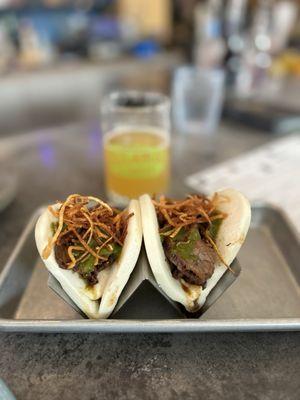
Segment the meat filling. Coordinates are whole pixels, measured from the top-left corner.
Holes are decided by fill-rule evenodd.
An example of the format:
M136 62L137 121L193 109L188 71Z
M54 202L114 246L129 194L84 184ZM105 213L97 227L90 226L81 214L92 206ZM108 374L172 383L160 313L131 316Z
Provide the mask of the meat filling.
M100 260L95 265L95 260L93 256L88 256L84 261L79 262L73 267L73 271L78 272L81 277L86 280L87 284L94 285L98 283L98 273L102 270L112 265L117 258L120 252L120 247L114 246L110 249L112 250L111 255L107 254L108 256L107 260ZM63 235L57 242L54 247L54 251L56 260L60 268L67 269L69 264L70 264L71 260L68 254L68 248L76 243L76 237L72 233L68 233L70 234Z
M174 238L166 237L163 243L164 250L167 258L171 264L171 269L173 277L177 279L182 279L188 283L204 287L206 282L212 275L214 271L214 267L217 257L215 252L211 245L201 238L198 228L195 226L189 229L185 229L180 238Z
M211 199L201 195L190 195L182 200L175 200L169 199L164 196L160 196L159 200L153 199L158 221L159 228L159 232L166 257L169 262L172 275L175 279L182 280L190 284L205 287L207 280L213 275L216 263L218 260L224 263L222 256L219 252L216 244L216 240L220 226L226 214L219 212L215 205L219 202L217 192Z
M86 281L88 285L94 285L98 283L98 273L105 268L109 267L117 260L121 253L124 243L127 231L128 220L133 214L128 214L126 210L122 211L111 207L99 199L91 196L82 196L75 194L70 196L56 208L49 206L48 210L57 220L51 223L52 237L43 251L43 258L47 259L53 249L56 260L60 268L72 270L77 273Z

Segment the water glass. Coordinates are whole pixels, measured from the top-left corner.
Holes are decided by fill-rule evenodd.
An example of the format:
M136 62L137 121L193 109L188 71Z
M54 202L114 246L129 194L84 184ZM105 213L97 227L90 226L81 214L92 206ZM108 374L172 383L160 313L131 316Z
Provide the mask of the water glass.
M172 90L172 112L175 130L179 133L185 134L204 135L211 135L216 131L220 118L224 94L224 74L223 70L204 69L191 66L182 66L175 71Z

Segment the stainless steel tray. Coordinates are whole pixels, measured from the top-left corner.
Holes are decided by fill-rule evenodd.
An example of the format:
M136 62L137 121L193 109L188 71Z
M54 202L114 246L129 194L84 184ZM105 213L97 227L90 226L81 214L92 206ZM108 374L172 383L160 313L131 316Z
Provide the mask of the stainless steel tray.
M121 307L109 320L88 320L83 318L66 303L47 287L48 274L38 257L34 242L33 229L40 210L33 215L22 235L14 251L3 270L0 279L0 331L53 332L185 332L232 331L300 330L300 250L299 239L293 228L280 210L263 204L257 205L252 208L253 215L251 227L246 241L237 258L243 272L226 293L198 319L178 319L178 311L159 295L152 285L146 283L136 289L137 301L128 301L126 311ZM151 309L147 303L146 299L151 299ZM129 319L134 315L135 319Z

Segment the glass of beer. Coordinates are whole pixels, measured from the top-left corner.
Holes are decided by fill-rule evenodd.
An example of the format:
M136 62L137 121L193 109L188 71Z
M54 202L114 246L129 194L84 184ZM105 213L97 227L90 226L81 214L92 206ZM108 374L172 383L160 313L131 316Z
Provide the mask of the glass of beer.
M144 193L153 194L167 193L170 174L170 103L168 97L158 93L130 91L109 94L104 100L101 109L101 122L103 134L104 163L107 197L113 203L117 205L125 205L130 198L136 198Z

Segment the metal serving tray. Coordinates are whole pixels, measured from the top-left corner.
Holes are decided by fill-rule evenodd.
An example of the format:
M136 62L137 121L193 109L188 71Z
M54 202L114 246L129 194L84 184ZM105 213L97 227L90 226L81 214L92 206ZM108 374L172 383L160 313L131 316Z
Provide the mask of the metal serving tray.
M252 210L252 222L247 239L238 256L238 262L235 267L238 274L240 264L242 273L230 288L216 302L219 295L218 290L213 294L210 305L215 302L200 318L184 318L177 307L171 307L169 302L157 289L150 279L140 280L144 283L135 286L135 290L127 302L122 305L122 299L128 294L123 294L113 316L107 320L88 320L84 318L48 288L48 273L39 259L35 245L33 232L40 210L36 212L30 220L9 260L4 268L0 277L0 331L53 332L194 332L223 331L259 331L300 330L300 249L299 238L283 213L276 208L257 203ZM232 282L223 283L227 288ZM50 280L51 288L56 283Z

